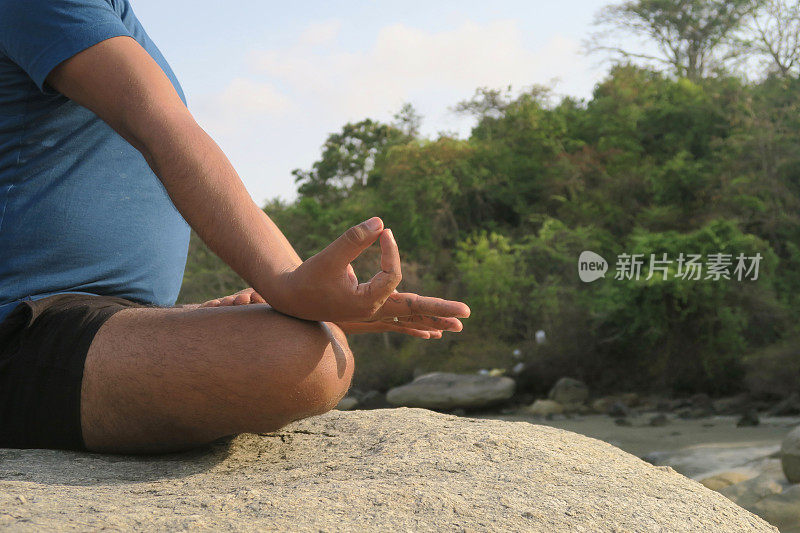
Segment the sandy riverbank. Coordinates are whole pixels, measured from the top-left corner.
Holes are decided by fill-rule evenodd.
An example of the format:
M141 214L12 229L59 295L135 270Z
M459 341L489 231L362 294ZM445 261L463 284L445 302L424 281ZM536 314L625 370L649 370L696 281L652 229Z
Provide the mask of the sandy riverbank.
M667 465L687 476L698 479L724 471L738 471L755 474L775 460L768 457L778 451L782 440L791 429L800 424L800 417L785 417L763 418L757 427L736 427L737 416L719 416L688 420L670 417L666 426L652 427L648 423L653 413L630 417L631 426L617 426L612 418L605 415L589 415L557 420L549 420L523 415L499 415L482 414L474 417L529 422L568 430L607 442L637 456L645 458L658 465Z

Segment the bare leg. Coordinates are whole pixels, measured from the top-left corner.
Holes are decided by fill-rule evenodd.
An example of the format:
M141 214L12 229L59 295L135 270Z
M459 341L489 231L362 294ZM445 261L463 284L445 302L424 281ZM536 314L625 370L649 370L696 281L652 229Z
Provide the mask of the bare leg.
M272 431L294 420L325 412L333 408L349 388L353 370L353 358L343 333L334 324L304 321L280 314L266 305L246 305L220 308L184 309L133 308L119 311L106 322L95 337L87 356L83 380L81 414L84 441L89 449L98 451L147 452L183 449L235 433Z

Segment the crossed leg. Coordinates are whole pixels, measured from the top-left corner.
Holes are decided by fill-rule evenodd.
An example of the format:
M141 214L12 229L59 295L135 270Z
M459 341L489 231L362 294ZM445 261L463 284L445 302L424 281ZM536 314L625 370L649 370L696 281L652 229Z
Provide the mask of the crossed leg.
M236 433L273 431L292 421L328 411L347 393L353 372L353 358L343 333L334 324L305 321L282 315L266 305L254 305L194 309L178 308L132 308L118 311L99 330L87 354L81 394L81 415L84 440L89 450L119 452L158 452L184 449Z

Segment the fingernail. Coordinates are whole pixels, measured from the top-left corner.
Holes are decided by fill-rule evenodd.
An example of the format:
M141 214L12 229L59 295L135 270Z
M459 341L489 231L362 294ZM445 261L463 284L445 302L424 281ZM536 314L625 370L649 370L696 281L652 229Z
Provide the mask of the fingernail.
M367 228L371 230L372 231L376 231L380 229L381 225L381 221L379 217L373 217L365 222Z

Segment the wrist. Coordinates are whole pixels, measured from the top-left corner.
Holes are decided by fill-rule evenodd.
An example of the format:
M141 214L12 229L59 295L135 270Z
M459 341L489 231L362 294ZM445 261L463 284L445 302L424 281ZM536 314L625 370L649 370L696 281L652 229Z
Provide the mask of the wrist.
M289 265L282 268L275 273L271 275L260 285L253 284L254 289L275 309L286 314L292 314L287 303L293 300L297 301L297 296L296 291L292 289L293 283L293 275L298 265Z

